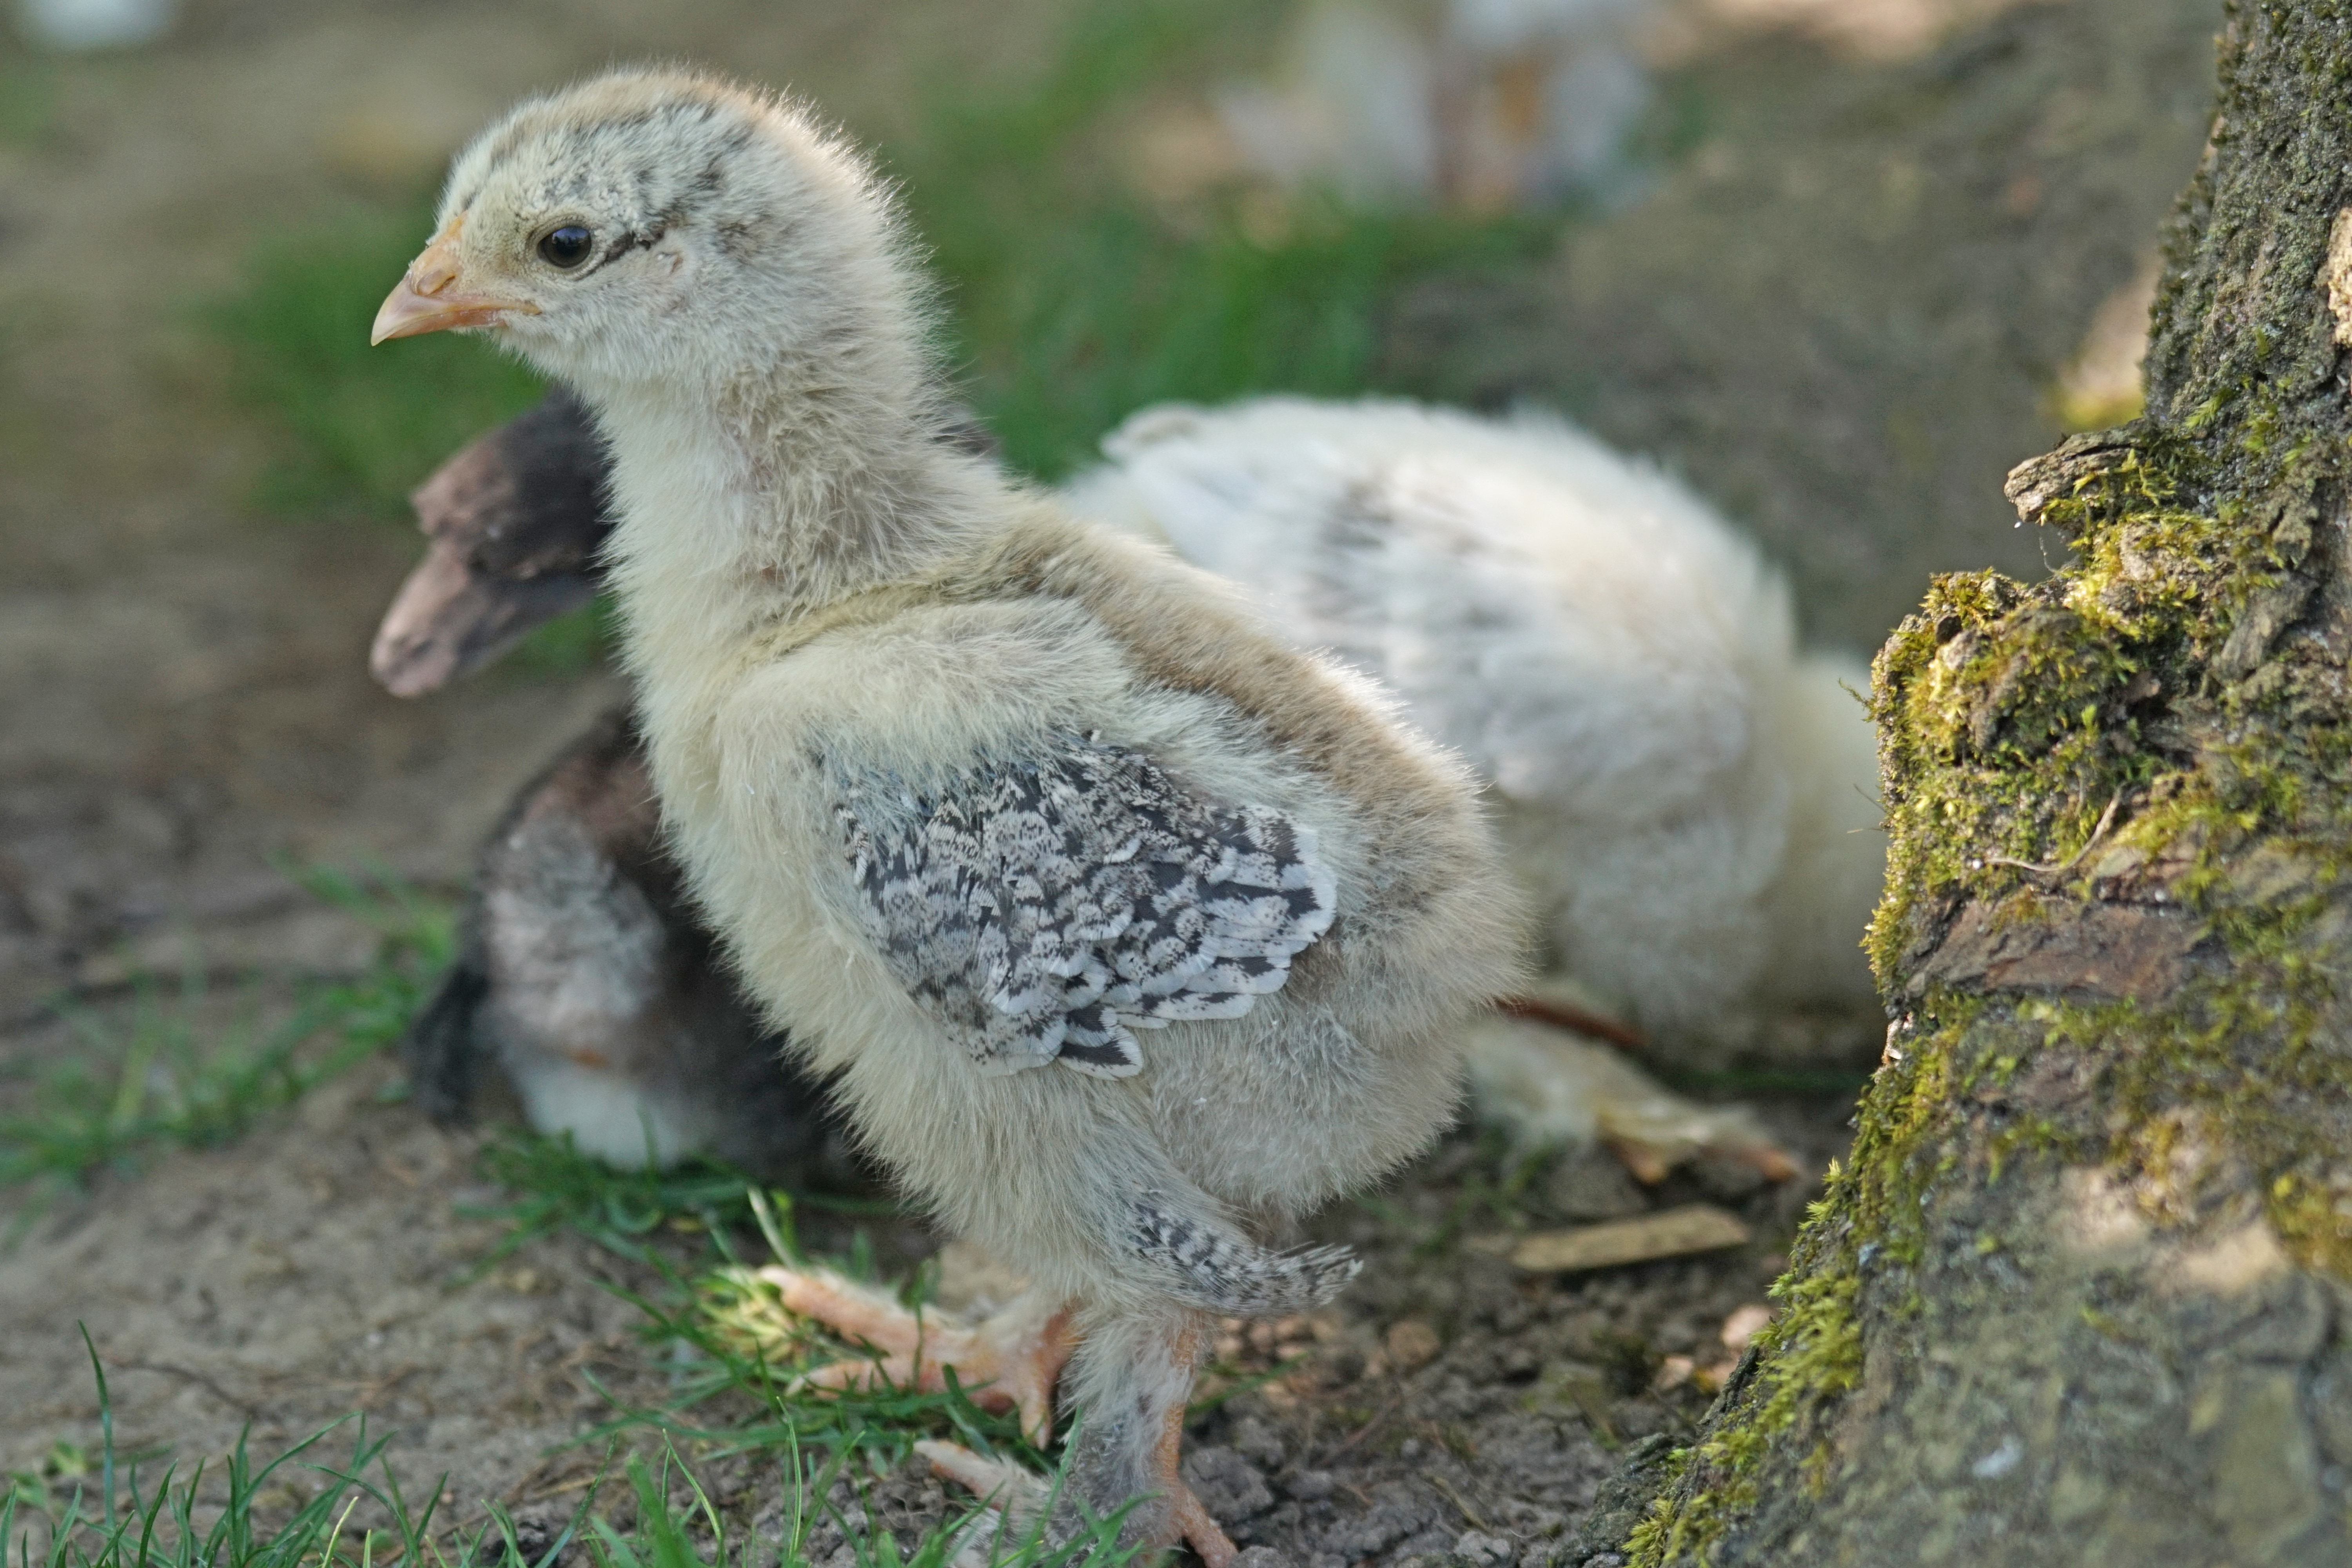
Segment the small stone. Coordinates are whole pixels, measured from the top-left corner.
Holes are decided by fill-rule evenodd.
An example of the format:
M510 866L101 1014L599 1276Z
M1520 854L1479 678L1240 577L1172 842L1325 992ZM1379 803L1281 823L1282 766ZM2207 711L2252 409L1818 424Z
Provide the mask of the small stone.
M1738 1308L1727 1317L1720 1331L1720 1340L1725 1348L1735 1355L1744 1352L1752 1340L1771 1321L1772 1310L1763 1303L1751 1303Z
M1234 1568L1296 1568L1292 1557L1272 1547L1255 1544L1242 1550L1234 1561Z
M1283 1489L1289 1497L1307 1501L1319 1500L1329 1497L1336 1489L1334 1478L1326 1470L1305 1470L1296 1472L1284 1480Z
M1416 1371L1436 1358L1444 1347L1442 1339L1432 1325L1421 1319L1405 1319L1391 1326L1384 1336L1384 1345L1391 1365L1402 1374Z
M1604 1150L1597 1149L1562 1158L1543 1182L1538 1197L1542 1206L1558 1218L1573 1221L1597 1221L1627 1217L1645 1212L1649 1204L1622 1163Z
M1702 1194L1720 1203L1738 1203L1756 1194L1777 1178L1769 1174L1754 1160L1721 1151L1702 1151L1688 1165L1688 1172Z
M1263 1476L1240 1454L1229 1448L1209 1447L1193 1450L1181 1466L1183 1477L1212 1517L1231 1525L1255 1518L1272 1508L1276 1500Z
M1516 1550L1510 1542L1485 1531L1471 1529L1456 1538L1452 1550L1455 1558L1468 1563L1475 1568L1506 1568L1516 1559Z
M1245 1415L1235 1422L1228 1446L1265 1471L1278 1471L1286 1460L1286 1447L1280 1433L1270 1422L1255 1415Z

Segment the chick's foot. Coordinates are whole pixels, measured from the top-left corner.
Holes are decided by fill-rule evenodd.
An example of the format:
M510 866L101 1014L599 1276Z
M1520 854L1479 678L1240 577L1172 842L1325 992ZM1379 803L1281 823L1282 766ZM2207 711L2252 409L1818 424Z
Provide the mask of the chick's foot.
M1239 1551L1183 1479L1180 1468L1184 1407L1180 1404L1161 1416L1149 1462L1149 1477L1138 1513L1158 1519L1157 1528L1147 1522L1139 1533L1145 1544L1158 1545L1188 1544L1207 1568L1230 1568ZM1045 1480L1018 1466L986 1458L957 1443L926 1440L915 1446L938 1476L968 1489L990 1506L966 1541L970 1543L1005 1531L1018 1538L1053 1499ZM1074 1491L1092 1490L1085 1479L1073 1474ZM1136 1535L1137 1518L1130 1516L1129 1536ZM1064 1525L1082 1527L1089 1521L1064 1521Z
M1582 1145L1598 1140L1643 1184L1656 1184L1674 1168L1709 1154L1751 1167L1770 1182L1784 1182L1799 1173L1796 1161L1771 1141L1747 1106L1701 1106L1661 1086L1612 1046L1599 1044L1565 1026L1522 1013L1484 1019L1469 1032L1469 1066L1480 1112L1528 1145Z
M1025 1437L1041 1446L1051 1439L1055 1387L1074 1344L1069 1307L1033 1292L975 1325L961 1324L933 1310L909 1310L897 1301L824 1268L794 1269L777 1266L761 1269L759 1277L778 1288L786 1309L881 1353L880 1361L844 1360L815 1370L804 1377L806 1386L847 1389L877 1385L943 1391L950 1367L960 1385L982 1409L1017 1411Z
M1180 1454L1184 1410L1181 1407L1170 1413L1156 1458L1160 1478L1160 1491L1167 1510L1166 1518L1175 1535L1190 1546L1207 1568L1230 1568L1239 1551L1180 1474Z

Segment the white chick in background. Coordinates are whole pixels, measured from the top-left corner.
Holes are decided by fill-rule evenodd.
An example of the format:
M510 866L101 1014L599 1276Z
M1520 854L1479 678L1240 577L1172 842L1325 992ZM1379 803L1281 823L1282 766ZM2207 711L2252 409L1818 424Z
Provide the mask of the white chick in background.
M1858 659L1800 652L1786 584L1747 542L1685 486L1551 416L1492 420L1407 404L1267 398L1215 409L1167 406L1140 413L1104 443L1108 463L1066 487L1073 509L1164 540L1187 560L1244 584L1298 645L1325 647L1398 694L1414 724L1461 752L1491 785L1515 868L1537 896L1554 987L1638 1026L1662 1058L1697 1067L1770 1054L1774 1028L1808 1015L1865 1036L1875 994L1858 941L1884 877L1874 731L1857 695L1868 683ZM1553 1030L1499 1017L1478 1026L1470 1058L1481 1110L1537 1143L1606 1138L1641 1174L1654 1176L1684 1151L1742 1143L1735 1112L1703 1110L1651 1085L1621 1058Z
M1246 169L1284 187L1326 184L1351 201L1370 205L1443 205L1486 212L1542 201L1604 179L1649 91L1629 37L1655 0L1449 0L1435 5L1407 0L1316 0L1305 9L1285 48L1283 64L1263 80L1230 85L1216 95L1215 108Z

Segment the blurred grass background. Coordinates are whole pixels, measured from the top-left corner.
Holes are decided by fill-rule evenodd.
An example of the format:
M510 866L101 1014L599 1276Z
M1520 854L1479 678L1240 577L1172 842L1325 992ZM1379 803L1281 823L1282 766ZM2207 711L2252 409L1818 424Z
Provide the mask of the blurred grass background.
M909 132L876 149L902 192L944 287L949 353L967 399L996 432L1012 466L1050 482L1087 462L1103 435L1134 409L1171 398L1212 402L1267 390L1336 396L1382 388L1376 352L1381 304L1404 284L1433 273L1507 266L1548 252L1573 208L1481 216L1352 210L1332 197L1309 196L1272 208L1259 193L1220 192L1178 212L1154 207L1124 178L1116 153L1128 110L1159 86L1247 54L1267 29L1264 16L1232 0L1104 0L1083 10L1037 83L1017 94L980 100L941 82ZM352 209L256 253L241 290L212 310L211 326L233 353L240 394L278 429L281 448L259 499L277 512L404 519L405 492L467 439L532 403L541 390L530 373L476 342L440 336L371 351L365 323L431 228L429 193L404 203Z

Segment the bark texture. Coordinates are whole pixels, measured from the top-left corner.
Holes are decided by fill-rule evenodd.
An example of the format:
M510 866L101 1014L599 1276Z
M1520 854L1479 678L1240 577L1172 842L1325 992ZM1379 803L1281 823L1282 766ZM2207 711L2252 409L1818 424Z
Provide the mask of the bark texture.
M2143 420L2023 465L2010 486L2021 515L2066 537L2073 563L2032 587L1989 573L1942 578L1880 653L1874 683L1893 845L1888 890L1869 938L1893 1020L1851 1153L1799 1238L1776 1323L1759 1341L1690 1447L1641 1453L1565 1562L1601 1564L2345 1564L2352 1554L2352 586L2344 343L2352 329L2352 0L2296 0L2231 8L2211 144L2169 235Z

